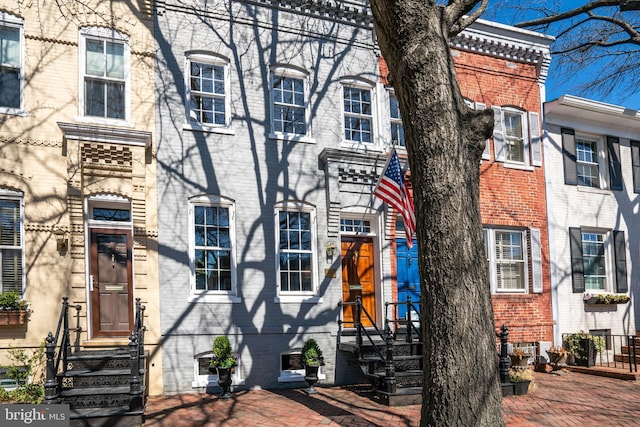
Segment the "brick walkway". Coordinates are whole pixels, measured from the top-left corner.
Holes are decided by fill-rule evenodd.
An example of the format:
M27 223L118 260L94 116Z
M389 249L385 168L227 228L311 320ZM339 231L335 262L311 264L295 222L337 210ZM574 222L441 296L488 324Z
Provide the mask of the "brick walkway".
M224 401L210 395L192 394L150 398L147 406L145 427L257 426L262 427L301 426L377 426L381 427L404 426L419 426L420 405L392 408L377 404L367 397L367 387L348 387L318 388L319 394L308 396L301 390L277 390L236 391L233 399ZM571 373L561 376L549 374L536 373L537 389L532 395L508 397L502 401L507 426L640 426L640 383L612 379L575 373Z

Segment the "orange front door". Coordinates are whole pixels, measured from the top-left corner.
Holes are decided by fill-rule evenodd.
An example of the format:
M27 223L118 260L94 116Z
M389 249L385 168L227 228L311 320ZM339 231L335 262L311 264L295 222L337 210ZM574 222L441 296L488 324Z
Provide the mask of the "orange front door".
M127 230L97 229L91 229L91 269L93 290L92 291L92 323L94 336L129 336L133 322L132 273L132 250L131 232Z
M351 237L343 236L341 244L342 262L342 276L343 302L354 302L359 295L361 297L363 307L369 315L369 317L363 312L361 316L361 321L364 326L371 326L375 324L376 316L375 285L374 263L373 256L373 241L369 238ZM354 327L355 311L355 305L346 305L343 309L343 319L346 327Z

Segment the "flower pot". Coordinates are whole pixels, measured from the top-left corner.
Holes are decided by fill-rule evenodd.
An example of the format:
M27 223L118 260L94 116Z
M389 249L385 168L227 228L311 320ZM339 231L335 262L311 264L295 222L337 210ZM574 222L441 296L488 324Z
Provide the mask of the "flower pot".
M315 383L319 380L318 376L319 366L315 366L305 365L305 376L304 378L307 383L309 387L304 391L308 394L316 394L317 392L314 387Z
M520 381L514 381L513 383L514 391L514 395L526 395L528 392L530 381L528 380L522 380Z
M16 325L20 325L25 324L26 320L27 312L26 310L0 310L0 325L10 325L8 326Z
M549 364L552 366L553 370L557 370L567 365L568 352L551 352L547 351L547 355L549 356Z
M527 367L529 359L532 356L528 355L520 356L521 355L510 354L511 364L514 367Z
M232 394L229 390L232 383L231 372L232 368L213 367L209 367L209 372L213 374L217 374L218 378L218 385L222 388L222 392L219 398L222 399L228 399L232 397Z

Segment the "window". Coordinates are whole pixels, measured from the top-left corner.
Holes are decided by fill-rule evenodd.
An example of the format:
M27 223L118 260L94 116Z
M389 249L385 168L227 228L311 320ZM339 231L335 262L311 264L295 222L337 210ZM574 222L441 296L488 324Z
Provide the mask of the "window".
M523 163L525 160L524 155L525 145L524 141L523 122L524 113L505 111L504 114L505 136L505 156L507 161L518 162Z
M623 190L621 167L619 138L611 136L606 137L576 133L573 128L561 128L561 134L563 149L563 156L565 179L565 184L613 190Z
M298 135L305 136L309 134L308 103L308 99L306 85L307 76L304 72L288 68L276 67L272 69L271 80L271 126L273 137L285 137L291 135Z
M216 294L223 295L235 294L236 282L234 208L233 202L225 198L214 196L199 196L190 201L191 238L192 293L196 295Z
M218 377L216 373L212 373L209 369L211 360L213 353L210 351L205 352L194 355L193 364L193 372L194 380L192 383L192 388L206 388L218 386ZM244 385L245 381L241 374L242 372L242 361L240 356L237 361L237 366L232 371L232 382L234 386Z
M397 97L393 93L389 93L389 106L390 114L391 134L391 138L392 144L396 144L399 146L404 147L405 145L404 132L401 114L400 113L399 105Z
M81 30L81 41L80 45L83 60L82 77L83 88L82 92L83 116L123 120L128 118L128 103L127 99L128 87L129 49L127 38L112 30L104 28L90 27Z
M280 294L312 295L315 291L316 271L315 216L315 208L301 203L285 203L277 207L276 213L278 236L278 270Z
M626 268L626 244L624 231L616 230L604 230L585 228L569 228L573 291L577 293L587 291L624 293L628 291Z
M371 224L370 220L355 219L349 218L340 218L340 231L344 233L355 234L361 233L362 234L368 234L372 232Z
M229 125L229 75L228 59L211 55L195 54L187 56L186 65L187 71L185 75L188 80L186 84L187 90L187 109L188 119L191 124L213 127L225 127Z
M343 86L344 130L344 139L348 142L352 142L370 144L373 142L373 123L372 100L372 92L370 88L365 88L345 85Z
M528 280L526 230L495 229L486 228L483 230L484 236L484 245L487 268L493 292L526 292L528 288ZM539 239L538 229L531 229L531 246L534 263L537 259ZM541 278L533 277L534 293L543 291L537 284ZM538 268L533 270L535 275L542 275Z
M597 142L579 138L575 138L576 162L576 169L578 184L598 188L600 187L599 175Z
M503 162L510 167L531 170L531 166L542 166L542 158L539 114L535 112L527 112L511 107L491 106L494 113L494 129L493 138L495 157L496 161ZM484 159L488 159L491 155L487 152L482 154ZM484 104L477 104L477 109L484 109Z
M13 291L21 295L23 294L23 262L24 251L23 234L23 219L22 194L14 191L0 189L0 266L1 270L0 281L0 292L8 292Z
M22 102L22 81L23 77L22 62L22 42L23 20L3 12L0 12L0 112L17 114L21 108Z

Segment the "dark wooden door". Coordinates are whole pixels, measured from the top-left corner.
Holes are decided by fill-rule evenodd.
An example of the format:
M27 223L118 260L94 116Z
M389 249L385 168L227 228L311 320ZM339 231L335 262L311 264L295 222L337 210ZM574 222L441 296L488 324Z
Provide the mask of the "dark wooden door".
M91 269L93 288L91 297L93 333L94 336L129 336L133 323L132 268L132 241L130 231L113 229L91 229Z
M342 278L343 302L354 302L359 295L362 300L363 308L369 313L371 321L363 313L361 320L364 326L372 326L372 320L375 324L376 316L375 279L373 249L373 243L370 238L348 237L343 235L341 244L342 256ZM354 327L353 323L355 316L355 306L349 305L343 307L343 318L346 327Z

